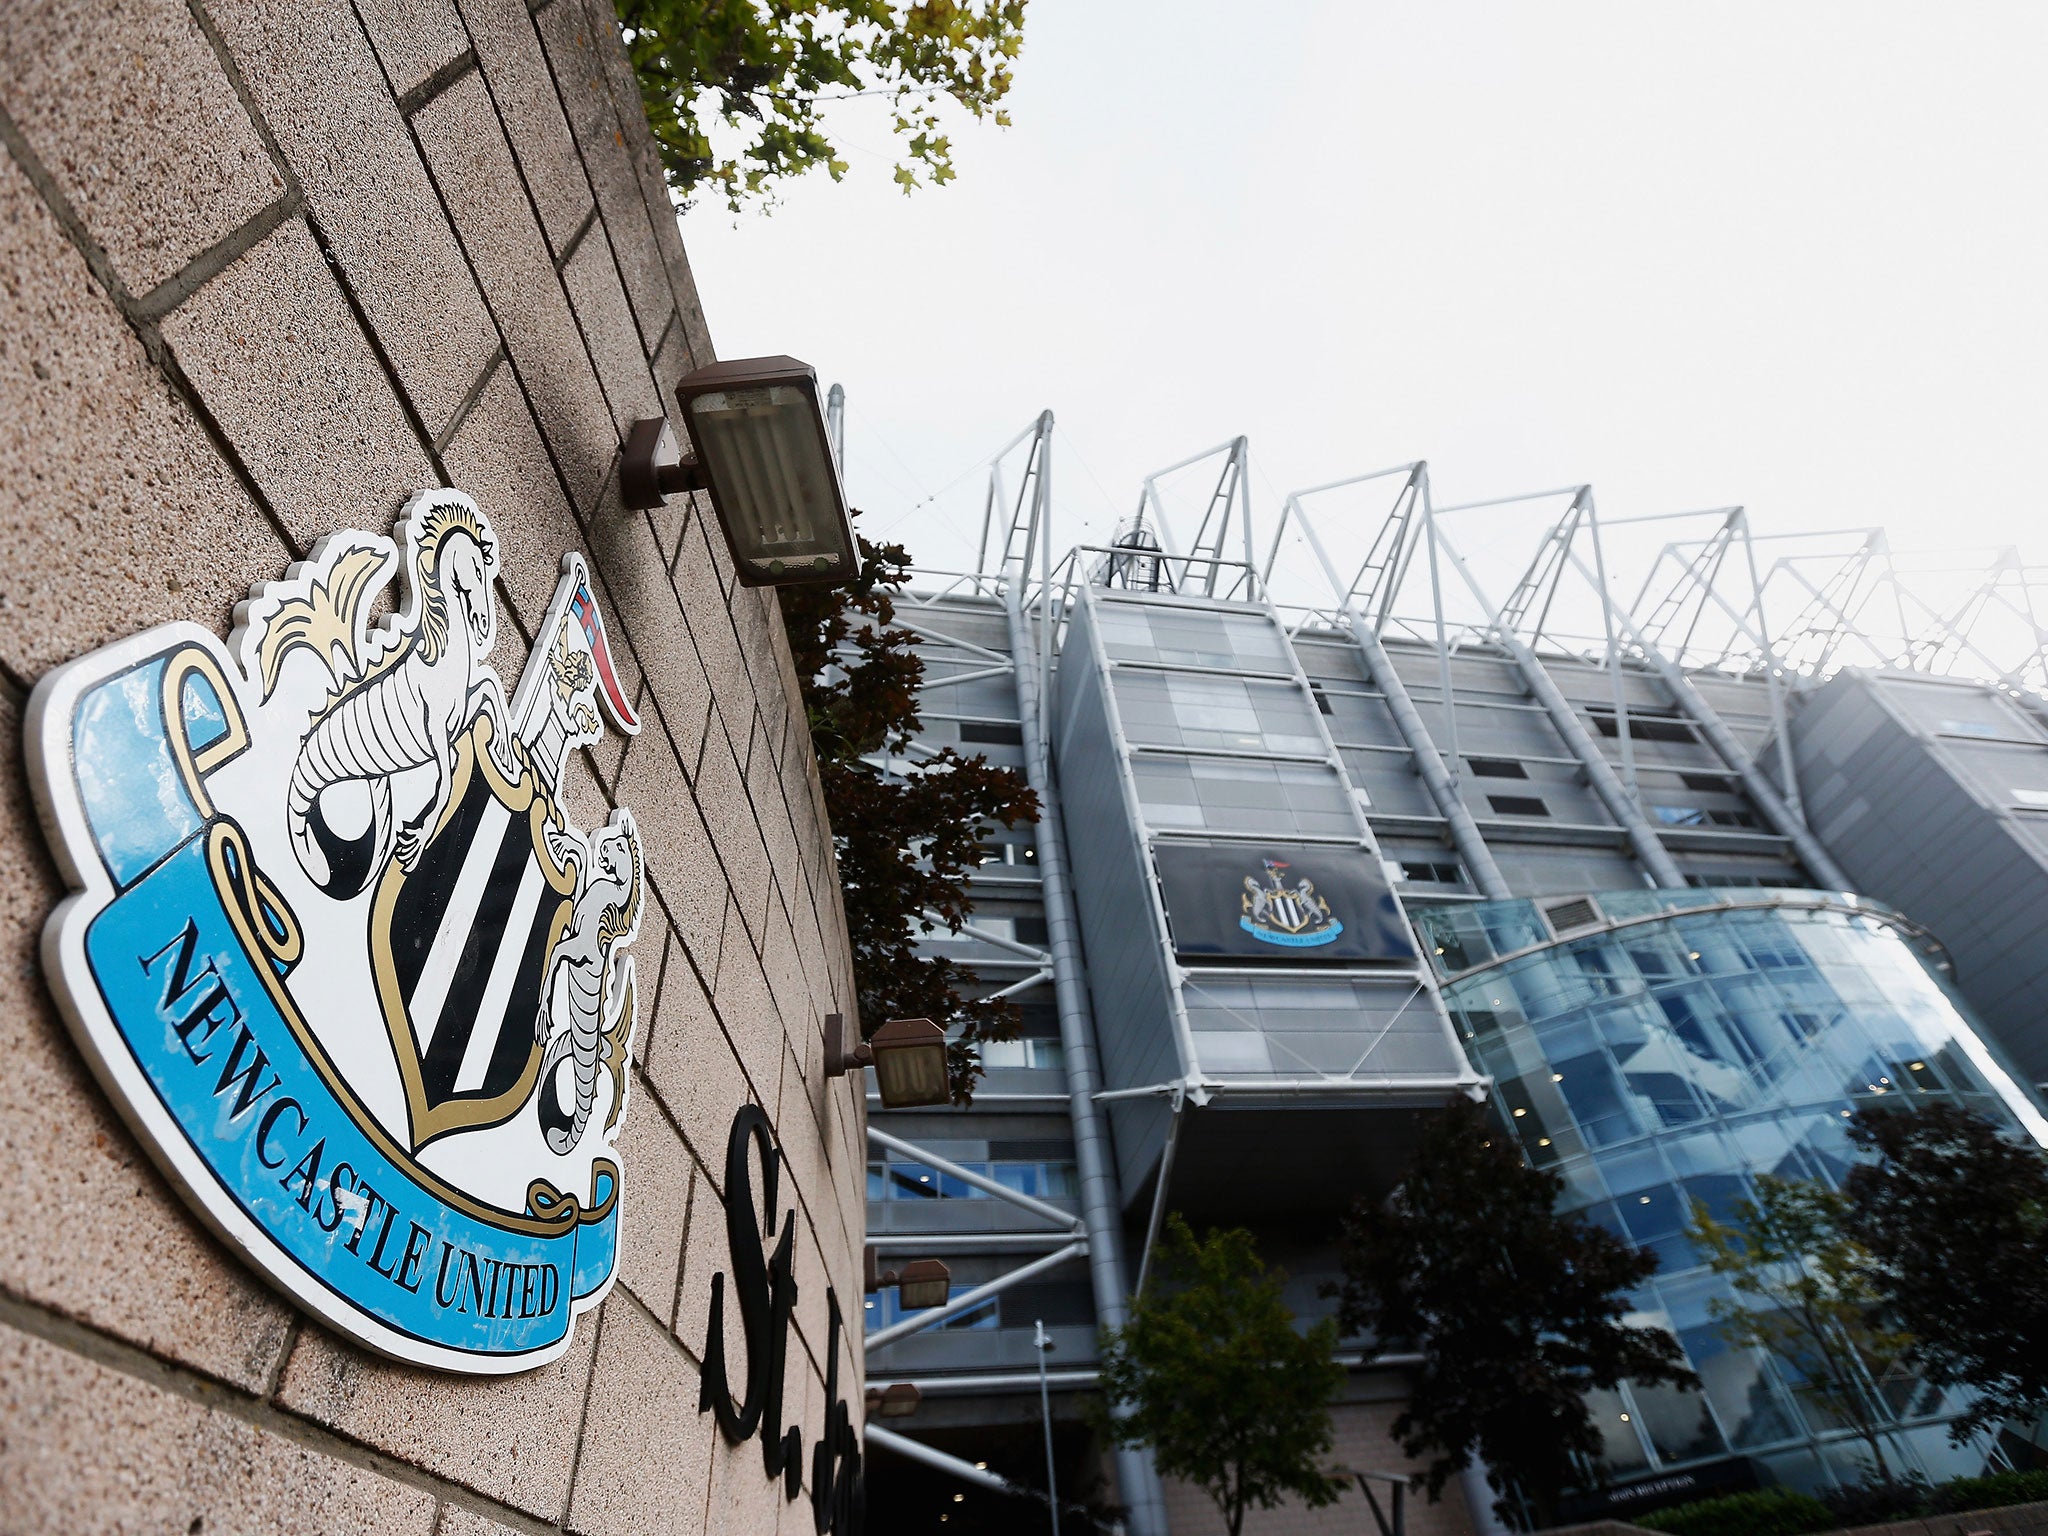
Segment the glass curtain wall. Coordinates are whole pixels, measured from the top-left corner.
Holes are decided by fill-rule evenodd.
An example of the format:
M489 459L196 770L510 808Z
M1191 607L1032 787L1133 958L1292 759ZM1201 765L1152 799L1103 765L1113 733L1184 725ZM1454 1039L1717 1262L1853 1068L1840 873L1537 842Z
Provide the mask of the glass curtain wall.
M1693 1201L1726 1218L1760 1172L1837 1186L1855 1156L1846 1133L1855 1109L1875 1101L1960 1102L2048 1144L2048 1121L1926 962L1915 936L1889 911L1841 895L1733 890L1618 893L1592 898L1594 931L1557 939L1533 901L1411 908L1474 1066L1495 1078L1494 1109L1532 1163L1564 1178L1563 1208L1581 1212L1661 1259L1660 1270L1635 1298L1636 1322L1663 1326L1677 1335L1704 1384L1703 1394L1633 1390L1595 1395L1612 1475L1625 1476L1737 1454L1759 1457L1779 1480L1800 1487L1859 1476L1860 1447L1778 1360L1722 1342L1709 1307L1733 1289L1706 1269L1684 1234ZM1905 1376L1875 1385L1896 1425L1897 1460L1936 1479L1982 1468L1984 1447L1950 1447L1946 1427L1962 1401Z

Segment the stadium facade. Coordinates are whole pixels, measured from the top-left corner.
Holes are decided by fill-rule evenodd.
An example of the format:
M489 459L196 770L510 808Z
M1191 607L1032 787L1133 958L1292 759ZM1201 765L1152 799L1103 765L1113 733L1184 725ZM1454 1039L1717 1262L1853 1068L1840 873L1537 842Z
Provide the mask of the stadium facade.
M875 1509L992 1529L1039 1529L1044 1515L949 1471L1045 1486L1039 1375L1044 1365L1062 1497L1124 1503L1136 1533L1208 1529L1206 1502L1132 1453L1104 1455L1076 1408L1093 1379L1097 1325L1120 1322L1167 1214L1252 1227L1304 1315L1324 1311L1343 1212L1394 1183L1421 1123L1458 1094L1486 1102L1531 1161L1564 1179L1565 1202L1662 1259L1634 1312L1677 1334L1704 1392L1621 1390L1595 1403L1619 1493L1768 1482L1813 1486L1855 1473L1854 1438L1781 1362L1722 1343L1710 1307L1725 1291L1682 1236L1692 1200L1724 1214L1762 1172L1837 1182L1850 1163L1847 1119L1873 1098L1954 1098L2048 1141L2027 1077L2048 1064L2038 902L2048 755L2031 655L1998 673L1981 648L2024 586L1991 567L1971 644L1895 645L1859 619L1894 569L1869 535L1808 542L1763 563L1740 510L1601 526L1589 486L1473 508L1435 508L1421 463L1292 496L1255 540L1244 440L1160 472L1111 540L1054 552L1049 412L994 464L977 569L920 573L898 615L916 631L927 670L921 743L893 772L946 745L1025 771L1047 806L1041 825L1004 835L975 879L971 924L926 937L1023 1010L1021 1037L984 1047L985 1078L970 1110L870 1111L869 1234L884 1263L943 1256L954 1276L948 1307L903 1315L887 1290L868 1299L870 1383L916 1382L923 1403L905 1429L871 1434ZM2007 1455L1994 1440L1948 1443L1957 1400L1905 1375L1872 1383L1900 1463L1940 1478ZM1352 1339L1336 1450L1358 1472L1403 1471L1385 1431L1406 1392L1401 1354ZM1409 1510L1415 1531L1488 1528L1484 1497ZM1360 1528L1356 1498L1322 1516L1331 1530ZM1613 600L1627 559L1643 583L1634 603Z

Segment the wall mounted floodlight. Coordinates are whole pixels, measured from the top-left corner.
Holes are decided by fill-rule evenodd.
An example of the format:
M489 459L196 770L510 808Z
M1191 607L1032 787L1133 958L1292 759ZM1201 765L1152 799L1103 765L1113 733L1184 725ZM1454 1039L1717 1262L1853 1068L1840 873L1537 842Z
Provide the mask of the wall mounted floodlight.
M719 362L691 372L675 388L692 456L685 459L675 432L664 417L637 421L624 446L620 479L622 501L631 510L662 506L670 496L693 490L708 490L742 583L749 585L848 582L858 573L857 547L819 396L816 370L792 357L780 356Z
M868 1041L882 1106L891 1109L949 1104L951 1098L944 1029L929 1019L898 1019L883 1024Z
M942 1261L927 1259L909 1261L900 1271L879 1269L876 1247L869 1245L865 1250L864 1292L871 1294L890 1286L898 1287L900 1305L907 1310L921 1310L943 1305L950 1297L950 1271Z
M868 1388L864 1395L866 1411L870 1417L886 1418L905 1417L915 1413L921 1400L920 1389L912 1382L899 1382L884 1388Z
M885 1108L894 1109L944 1105L951 1101L944 1029L928 1019L904 1019L886 1022L868 1041L847 1047L843 1015L827 1014L824 1023L824 1070L828 1077L842 1076L859 1067L872 1066L875 1070L879 1095Z

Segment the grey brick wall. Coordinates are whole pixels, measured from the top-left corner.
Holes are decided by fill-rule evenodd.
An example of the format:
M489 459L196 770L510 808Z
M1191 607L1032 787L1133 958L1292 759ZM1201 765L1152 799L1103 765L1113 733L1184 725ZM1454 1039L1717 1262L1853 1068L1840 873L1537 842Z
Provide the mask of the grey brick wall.
M1386 1394L1404 1390L1396 1384L1368 1377L1364 1384L1354 1383L1352 1392L1376 1399L1343 1401L1332 1407L1334 1441L1327 1465L1393 1474L1419 1474L1428 1463L1408 1458L1391 1435L1391 1426L1404 1404ZM1350 1536L1377 1531L1371 1511L1353 1483L1336 1504L1317 1511L1290 1499L1272 1510L1250 1510L1243 1525L1249 1536ZM1407 1495L1404 1526L1410 1536L1472 1536L1475 1527L1466 1505L1461 1481L1454 1478L1434 1504L1421 1491ZM1179 1536L1222 1536L1227 1527L1211 1498L1194 1486L1168 1478L1164 1490L1171 1529ZM1383 1513L1391 1516L1390 1494L1386 1483L1373 1485Z
M693 506L626 514L615 487L621 433L713 352L634 85L603 0L52 0L12 5L0 33L0 1054L0 1528L27 1531L769 1531L809 1520L763 1477L757 1446L728 1450L696 1403L711 1274L728 1265L718 1195L727 1125L740 1102L759 1101L778 1125L801 1234L789 1417L813 1440L822 1421L826 1284L857 1314L864 1160L861 1110L849 1085L821 1078L819 1018L851 1004L850 963L821 796L774 597L737 587L719 535ZM290 1309L193 1219L106 1102L57 1017L40 972L36 940L62 888L36 825L21 766L20 713L48 667L158 622L187 617L226 633L233 604L337 526L386 529L410 492L436 483L476 495L503 538L499 673L516 677L567 548L589 557L644 729L571 763L571 813L588 828L619 802L636 811L656 899L636 948L642 984L632 1104L621 1139L628 1203L619 1284L556 1364L512 1379L461 1379L399 1367L336 1339ZM859 1418L860 1358L842 1342L841 1381Z

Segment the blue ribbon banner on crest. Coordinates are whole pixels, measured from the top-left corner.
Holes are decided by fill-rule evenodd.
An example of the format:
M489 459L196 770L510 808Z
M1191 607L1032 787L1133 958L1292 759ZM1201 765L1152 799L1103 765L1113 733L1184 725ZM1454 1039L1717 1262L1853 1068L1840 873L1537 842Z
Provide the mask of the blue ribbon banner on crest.
M412 1341L477 1357L533 1356L566 1337L578 1301L603 1287L614 1271L619 1177L615 1163L598 1158L590 1190L580 1198L536 1180L523 1212L498 1211L447 1185L391 1139L343 1083L299 1014L288 984L302 938L295 919L253 864L240 826L195 797L198 764L241 727L232 701L220 697L217 669L197 646L166 651L98 684L80 696L71 729L79 801L115 893L86 929L85 954L105 1008L156 1096L226 1194L291 1261L343 1303Z

